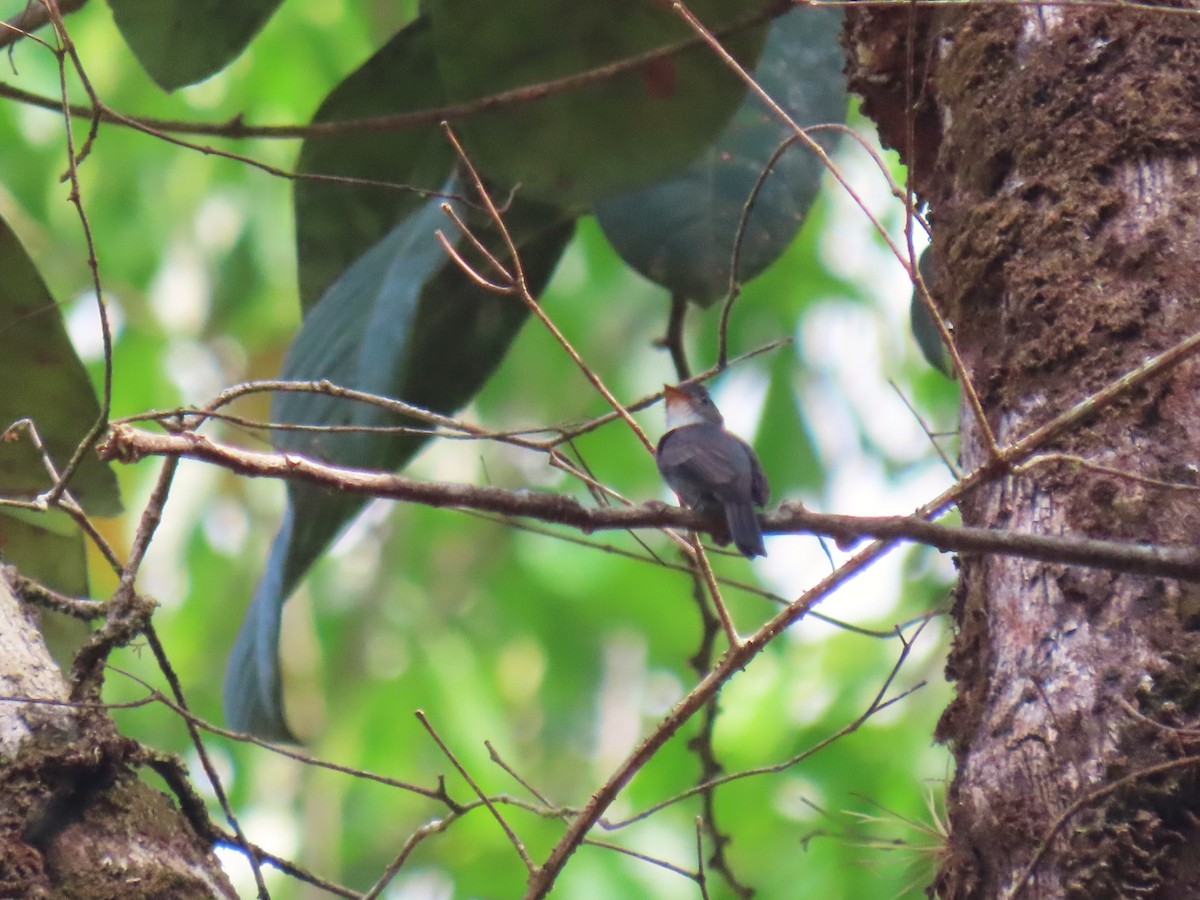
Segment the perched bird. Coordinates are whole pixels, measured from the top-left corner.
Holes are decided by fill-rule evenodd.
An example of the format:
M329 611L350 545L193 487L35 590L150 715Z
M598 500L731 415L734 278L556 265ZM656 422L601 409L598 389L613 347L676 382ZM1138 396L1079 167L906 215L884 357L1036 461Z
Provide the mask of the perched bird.
M684 505L711 516L723 516L730 536L740 552L748 558L766 554L755 508L765 505L769 496L769 484L753 449L744 441L725 429L722 416L705 388L698 384L664 386L667 430L656 448L657 466L664 479ZM719 534L713 536L720 543L726 543Z

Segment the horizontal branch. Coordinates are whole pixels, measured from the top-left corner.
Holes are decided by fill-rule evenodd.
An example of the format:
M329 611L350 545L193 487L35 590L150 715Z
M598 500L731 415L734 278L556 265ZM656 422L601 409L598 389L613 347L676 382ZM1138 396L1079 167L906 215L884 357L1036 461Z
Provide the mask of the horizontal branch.
M712 520L694 511L655 501L627 507L586 507L572 497L555 493L417 480L402 475L332 466L295 453L257 451L224 444L193 432L161 434L116 424L97 450L103 459L132 463L149 456L190 458L215 464L243 476L300 480L333 490L444 508L468 509L534 519L577 528L586 533L610 529L669 528L709 531ZM811 512L797 502L787 502L760 518L767 533L802 533L831 536L843 545L861 538L900 540L924 544L944 552L989 553L1200 582L1200 551L1190 548L1145 545L1081 537L1063 537L1012 532L1003 530L942 525L913 517L861 517Z

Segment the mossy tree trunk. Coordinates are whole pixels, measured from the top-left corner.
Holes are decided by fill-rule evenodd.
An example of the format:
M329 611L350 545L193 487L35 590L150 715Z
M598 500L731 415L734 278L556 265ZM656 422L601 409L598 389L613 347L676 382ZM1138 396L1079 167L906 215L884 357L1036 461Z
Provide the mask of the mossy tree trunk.
M212 833L202 799L186 784L187 775L179 761L162 757L121 736L103 708L73 703L62 675L47 650L33 608L19 600L10 587L16 571L0 565L0 723L0 897L72 900L174 900L178 898L231 898L237 895L213 851L212 835L204 839L195 826ZM177 788L190 806L191 818L171 798L142 781L137 773L144 768L154 769Z
M999 444L1011 443L1200 329L1200 19L1196 10L969 4L945 9L851 7L845 38L852 84L887 143L901 151L932 224L937 296ZM963 557L954 615L957 631L947 669L958 690L938 729L958 761L947 802L950 833L934 888L940 897L1200 897L1200 795L1193 756L1200 747L1200 585L1007 558ZM1200 539L1200 362L1193 360L1120 398L1044 449L1067 456L997 478L960 504L965 524L1032 532L1192 546ZM987 461L989 450L977 421L963 406L961 456L966 471Z

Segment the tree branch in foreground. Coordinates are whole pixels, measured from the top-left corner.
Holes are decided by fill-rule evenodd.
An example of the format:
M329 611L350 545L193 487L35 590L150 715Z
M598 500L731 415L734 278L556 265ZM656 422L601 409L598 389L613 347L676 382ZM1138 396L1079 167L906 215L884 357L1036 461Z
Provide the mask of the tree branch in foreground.
M334 490L445 508L467 509L528 518L577 528L586 533L602 530L640 528L669 528L707 531L710 521L696 512L655 501L627 507L586 507L572 497L559 494L453 483L421 481L396 474L337 467L293 453L267 452L234 447L192 432L159 434L116 424L97 450L103 459L132 463L148 456L185 457L212 463L244 476L302 480ZM943 525L910 516L862 517L811 512L797 502L786 502L761 518L766 533L796 533L833 536L842 546L864 538L921 542L944 552L989 553L1200 582L1200 552L1192 548L1143 545L1081 537L1062 537Z

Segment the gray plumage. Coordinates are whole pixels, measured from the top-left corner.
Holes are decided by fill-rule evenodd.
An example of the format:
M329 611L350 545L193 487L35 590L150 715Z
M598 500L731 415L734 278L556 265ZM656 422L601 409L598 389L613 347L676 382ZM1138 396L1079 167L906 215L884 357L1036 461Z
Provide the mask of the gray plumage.
M769 498L769 484L752 447L723 427L723 418L705 389L697 384L667 389L668 430L658 444L656 455L659 471L683 504L707 515L723 517L732 540L742 554L748 557L766 555L755 507L763 507Z

